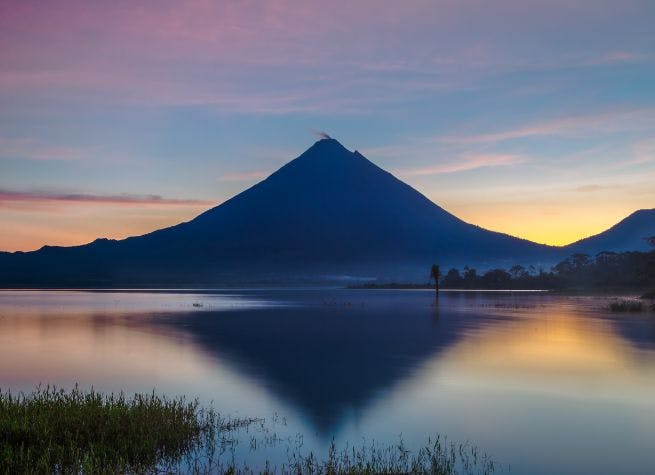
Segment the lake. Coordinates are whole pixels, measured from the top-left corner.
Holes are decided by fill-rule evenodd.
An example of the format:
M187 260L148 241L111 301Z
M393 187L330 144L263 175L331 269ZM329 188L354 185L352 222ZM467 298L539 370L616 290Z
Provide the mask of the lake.
M393 444L401 438L410 449L424 444L427 437L442 433L450 440L471 441L511 473L574 474L651 474L655 465L655 314L612 314L605 310L610 297L557 296L543 293L499 292L443 292L437 305L432 291L412 290L282 289L232 289L184 291L0 291L0 388L29 391L40 383L70 387L75 383L105 391L146 392L197 397L226 415L265 418L268 433L323 455L333 440L340 447L369 440ZM280 446L255 451L244 441L236 452L256 464L267 458L276 460Z

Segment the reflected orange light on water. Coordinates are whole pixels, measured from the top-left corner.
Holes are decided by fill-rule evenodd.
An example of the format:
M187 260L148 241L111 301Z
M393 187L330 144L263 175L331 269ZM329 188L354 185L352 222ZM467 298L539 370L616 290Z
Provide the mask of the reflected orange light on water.
M575 310L552 306L544 309L531 310L530 316L525 316L525 312L518 318L474 330L467 337L447 350L438 363L438 371L456 375L452 380L455 384L470 384L549 392L573 396L581 394L615 398L647 401L655 391L655 352L636 348L618 333L611 319L586 318Z

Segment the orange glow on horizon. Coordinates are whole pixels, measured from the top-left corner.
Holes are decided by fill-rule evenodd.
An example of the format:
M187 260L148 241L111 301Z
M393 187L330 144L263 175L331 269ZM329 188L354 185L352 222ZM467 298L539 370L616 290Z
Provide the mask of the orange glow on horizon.
M604 232L640 208L638 204L632 208L629 203L610 204L601 206L588 206L587 204L559 203L555 206L541 206L533 204L515 204L498 204L453 206L446 209L465 221L485 228L542 244L557 246L567 245L582 239Z
M12 206L0 206L0 221L4 223L0 230L0 251L29 251L38 249L45 245L70 246L85 244L99 238L121 239L147 233L192 219L212 206L206 202L174 203L136 203L59 202L53 203L19 203ZM548 245L565 245L604 231L645 205L640 202L595 203L591 201L576 201L568 203L563 199L544 206L541 201L491 201L472 195L469 200L443 203L445 209L467 222L491 230Z
M0 221L4 223L0 230L0 251L29 251L38 249L45 245L60 246L71 246L85 244L100 238L121 239L132 236L140 235L190 220L210 207L203 204L173 206L150 204L136 206L132 205L83 203L81 204L59 205L53 208L33 209L29 211L4 208L0 208Z

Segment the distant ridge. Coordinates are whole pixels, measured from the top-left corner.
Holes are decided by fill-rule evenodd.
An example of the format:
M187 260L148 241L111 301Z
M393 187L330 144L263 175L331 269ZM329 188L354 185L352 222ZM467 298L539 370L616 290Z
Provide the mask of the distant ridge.
M655 209L642 209L635 212L607 230L596 235L583 239L564 247L569 252L585 253L593 255L603 251L619 252L632 251L646 251L653 248L647 243L647 238L655 236Z
M420 281L427 279L427 269L433 261L445 266L509 266L516 263L551 264L568 253L582 249L593 249L604 242L598 235L596 241L559 248L542 245L468 224L440 207L411 187L375 165L358 152L350 152L335 139L324 138L261 182L190 221L144 235L120 240L99 239L87 245L71 247L45 247L32 253L0 253L0 286L120 286L209 285L249 283L320 282L371 277ZM626 231L609 241L618 243L630 233ZM642 220L653 222L652 213Z

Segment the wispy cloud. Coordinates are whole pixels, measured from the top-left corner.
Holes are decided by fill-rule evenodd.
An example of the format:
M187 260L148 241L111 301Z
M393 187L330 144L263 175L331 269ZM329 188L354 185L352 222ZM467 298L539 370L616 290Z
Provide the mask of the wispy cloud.
M159 195L144 195L122 194L109 195L101 194L75 193L64 193L33 191L0 190L0 205L5 205L13 203L45 203L49 202L56 203L94 203L124 205L149 205L172 206L201 206L214 204L214 201L191 199L183 199L165 198Z
M574 188L571 191L583 193L588 193L600 191L610 187L597 184L589 184L587 185L581 185Z
M0 159L16 159L39 160L80 160L90 157L95 151L90 148L61 146L47 145L29 138L0 138Z
M629 63L641 61L648 59L648 56L640 53L629 51L609 51L601 56L596 60L591 62L591 64L597 64L599 65L606 64Z
M563 52L560 43L571 45L579 33L579 26L557 21L558 29L546 27L561 16L580 19L590 7L584 2L561 2L553 9L553 0L533 2L528 10L517 0L491 6L484 0L397 3L369 0L358 2L337 1L330 11L314 8L304 2L284 0L263 4L250 2L162 1L156 5L127 2L119 9L100 2L82 7L74 1L58 5L43 5L37 10L25 2L6 0L0 7L0 58L0 89L13 93L79 97L81 91L103 101L154 104L198 104L256 114L338 112L346 106L362 107L361 101L372 103L382 95L381 103L404 97L408 88L431 94L437 89L486 84L487 75L535 68L535 64L568 68L572 66L633 62L645 58L639 51L648 51L636 22L646 22L647 14L636 15L641 9L594 6L595 16L584 15L592 46L568 47ZM326 97L315 97L318 86L342 85L348 75L360 81L347 96L335 89ZM598 38L622 34L636 41L619 43L616 50L604 51ZM388 81L393 87L367 95L369 81L378 87ZM312 78L306 85L298 84L303 74ZM601 20L611 10L613 22ZM293 93L303 88L301 98ZM514 41L515 34L522 38L521 42ZM380 31L386 32L381 44Z
M630 162L630 164L642 164L651 162L655 162L655 138L650 138L648 139L641 140L633 144L632 150L633 158Z
M264 178L270 174L270 172L264 171L252 171L248 172L244 172L228 173L221 176L218 178L222 181L231 181L229 182L245 181L260 180Z
M474 155L466 155L461 157L454 161L437 165L410 169L398 170L398 174L405 177L434 175L461 172L488 167L498 167L514 165L526 161L524 156L512 154L476 154Z
M579 136L588 134L609 133L629 129L649 127L655 124L655 108L642 108L640 109L633 109L609 111L593 114L564 117L539 122L514 128L486 133L470 134L464 134L435 137L433 141L442 143L462 145L481 144L492 144L512 140L540 136Z

